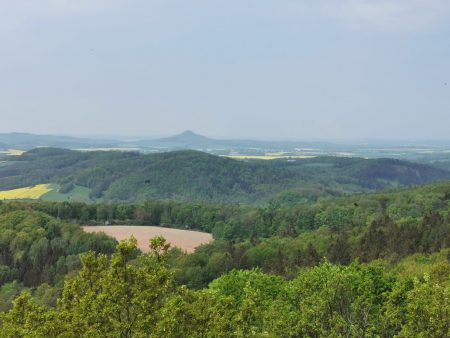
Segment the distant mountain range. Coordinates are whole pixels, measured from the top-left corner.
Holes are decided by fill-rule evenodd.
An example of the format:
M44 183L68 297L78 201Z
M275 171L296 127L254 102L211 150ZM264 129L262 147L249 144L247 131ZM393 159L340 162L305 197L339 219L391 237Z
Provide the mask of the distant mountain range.
M56 147L72 149L82 148L115 147L159 147L173 149L173 148L184 149L209 147L219 145L230 145L240 141L217 140L200 135L188 130L174 136L164 138L150 139L144 139L132 141L125 141L114 139L97 139L66 136L46 135L41 135L25 133L0 133L0 147L9 148L17 148L26 150L38 147Z
M327 156L375 158L394 158L431 164L450 169L450 144L442 143L414 143L408 142L402 143L398 142L358 143L309 142L303 141L275 141L216 139L207 137L188 130L174 136L162 138L148 139L143 138L137 140L129 141L114 139L102 139L49 135L39 135L23 133L0 133L0 157L7 156L3 153L8 149L29 150L39 147L52 147L76 150L109 150L138 151L144 153L154 153L181 150L197 150L216 155L233 156L240 158L247 156L260 158L264 156L267 158L292 156L296 157Z
M260 149L261 151L270 150L288 151L293 150L297 147L324 147L335 150L343 149L342 145L336 145L332 143L320 142L269 141L247 140L222 140L210 138L188 130L177 135L165 138L149 139L143 139L132 141L126 141L111 139L99 139L49 135L39 135L24 133L6 133L0 134L0 147L27 150L38 147L54 147L72 149L121 148L125 149L130 148L137 148L145 152L146 150L153 151L157 150L164 151L189 149L194 150L212 150L235 151L252 148L253 150Z
M342 145L337 145L330 142L316 142L294 141L268 141L244 139L215 139L203 136L193 132L194 131L187 130L180 134L170 137L158 139L151 139L137 142L137 145L155 146L156 145L182 149L201 149L210 148L215 149L219 148L224 149L246 149L250 148L280 150L293 150L297 147L315 147L342 148Z
M18 149L27 150L38 147L56 147L72 149L86 147L88 148L93 147L112 147L117 145L119 141L113 140L101 140L66 136L46 135L40 135L25 133L0 133L0 147L2 146L7 149Z

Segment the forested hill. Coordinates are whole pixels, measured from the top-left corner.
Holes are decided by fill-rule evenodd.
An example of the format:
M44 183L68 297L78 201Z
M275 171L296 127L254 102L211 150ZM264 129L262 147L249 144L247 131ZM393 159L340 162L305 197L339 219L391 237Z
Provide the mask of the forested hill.
M0 168L0 190L29 186L44 183L59 183L61 192L69 194L75 185L89 188L91 200L116 201L135 201L158 198L168 199L233 203L237 202L248 203L264 202L275 198L282 201L316 200L318 197L399 187L417 185L429 182L450 179L450 172L430 166L397 160L326 157L265 161L239 161L195 151L179 151L145 155L141 153L105 151L82 152L53 148L37 148L3 162Z

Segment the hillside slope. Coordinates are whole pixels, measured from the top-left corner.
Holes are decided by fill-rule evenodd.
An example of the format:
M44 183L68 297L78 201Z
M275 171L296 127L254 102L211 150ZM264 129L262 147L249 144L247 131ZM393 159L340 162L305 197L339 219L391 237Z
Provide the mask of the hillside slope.
M295 201L316 199L321 196L335 195L422 184L429 182L450 179L450 172L425 165L396 160L383 159L369 160L357 158L320 157L311 159L264 161L239 161L195 151L179 151L146 155L128 152L81 152L52 148L37 148L7 161L5 165L0 167L0 190L10 189L44 183L59 183L63 192L70 192L75 185L89 188L93 199L101 199L105 201L133 201L160 198L183 200L197 200L233 203L237 202L252 203L269 200L275 197L283 199L286 194Z

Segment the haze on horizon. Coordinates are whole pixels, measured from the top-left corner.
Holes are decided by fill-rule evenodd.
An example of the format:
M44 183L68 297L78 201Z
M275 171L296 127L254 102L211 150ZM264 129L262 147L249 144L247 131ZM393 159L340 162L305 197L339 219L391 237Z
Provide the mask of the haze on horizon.
M450 107L450 2L446 0L257 0L224 2L201 0L73 0L11 1L0 0L0 132L22 131L41 134L158 136L176 134L187 129L212 137L274 139L449 139Z

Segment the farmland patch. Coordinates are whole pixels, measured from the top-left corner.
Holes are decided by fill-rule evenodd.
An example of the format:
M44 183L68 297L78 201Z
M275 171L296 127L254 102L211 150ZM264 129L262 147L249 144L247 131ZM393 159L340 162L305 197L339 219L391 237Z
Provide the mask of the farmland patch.
M171 246L177 247L189 253L193 252L195 248L203 244L209 243L213 240L212 235L207 233L201 232L153 226L113 225L115 226L83 226L84 231L91 233L94 232L102 232L119 240L127 239L133 236L137 239L138 248L147 253L149 249L149 240L154 237L159 236L163 236Z

